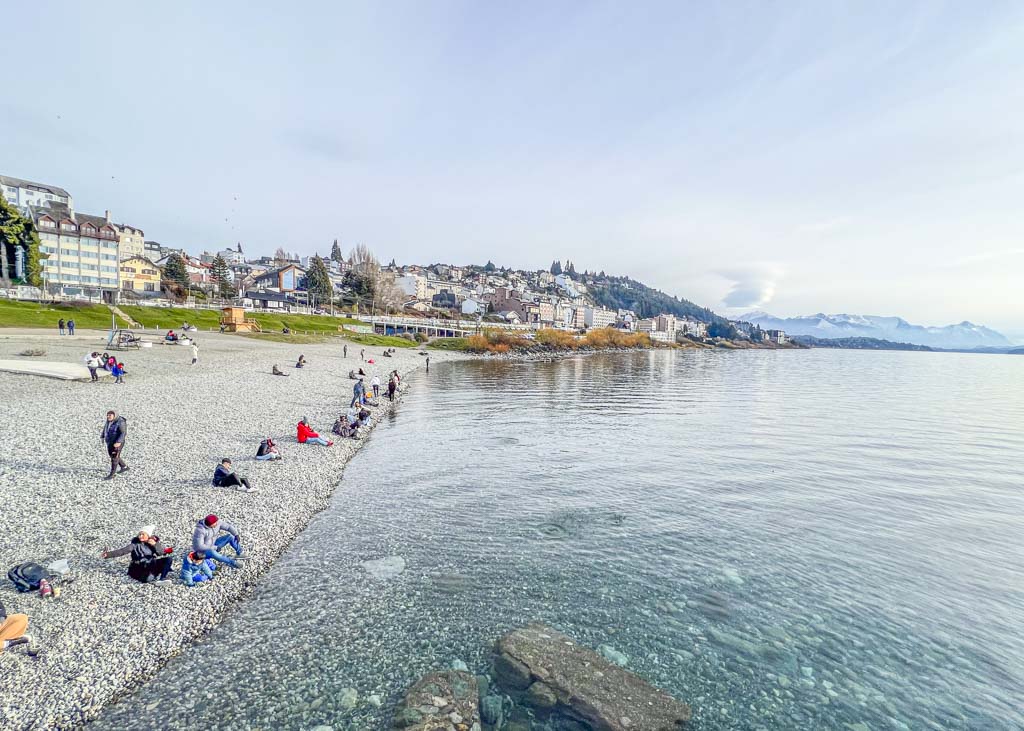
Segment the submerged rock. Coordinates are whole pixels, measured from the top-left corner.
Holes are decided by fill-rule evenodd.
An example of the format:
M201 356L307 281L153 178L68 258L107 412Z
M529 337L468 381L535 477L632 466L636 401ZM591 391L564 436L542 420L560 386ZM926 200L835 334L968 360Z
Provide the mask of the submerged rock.
M405 559L399 556L390 556L380 559L363 561L361 565L370 575L379 580L387 580L395 578L404 572L406 567Z
M560 717L596 731L671 731L682 728L691 717L690 707L590 649L579 645L568 637L542 624L535 623L501 637L496 646L495 669L498 682L520 693L521 699L538 710L555 713Z
M628 657L623 653L611 646L606 644L598 645L598 652L607 660L621 667L625 667L628 663Z
M458 731L480 731L480 713L476 677L470 673L456 670L447 670L427 674L414 684L396 709L393 724L394 728L415 731L449 730L454 728Z

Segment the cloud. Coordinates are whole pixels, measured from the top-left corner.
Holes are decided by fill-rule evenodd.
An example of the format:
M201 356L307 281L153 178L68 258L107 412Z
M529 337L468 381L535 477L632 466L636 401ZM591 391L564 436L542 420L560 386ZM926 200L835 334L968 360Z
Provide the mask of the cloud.
M722 301L727 308L760 308L770 303L775 294L778 280L781 276L781 272L777 267L770 265L749 265L715 271L716 274L732 282L731 289L723 296Z

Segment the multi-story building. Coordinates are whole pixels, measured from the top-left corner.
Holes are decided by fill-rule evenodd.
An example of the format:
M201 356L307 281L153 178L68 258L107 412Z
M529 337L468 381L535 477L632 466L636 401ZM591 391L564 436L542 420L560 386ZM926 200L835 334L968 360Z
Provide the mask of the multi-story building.
M609 327L615 324L617 317L615 311L601 307L584 307L584 320L585 324L588 329L593 329Z
M72 196L62 188L46 184L0 175L0 190L7 201L27 215L30 206L45 207L52 204L66 207L69 212L73 213L74 209Z
M162 247L159 242L153 241L144 241L144 250L143 255L147 258L153 261L159 260L163 255L161 251Z
M124 224L114 224L118 234L118 254L121 261L135 257L146 257L146 252L144 234L142 230L132 226ZM106 215L109 217L109 210Z
M785 332L781 330L766 330L765 334L769 340L781 345L786 344L788 340Z
M40 237L41 252L49 256L42 263L42 277L46 288L53 293L66 296L98 299L110 303L116 302L119 289L118 264L118 232L107 216L103 217L76 213L65 206L51 204L47 206L30 206L29 211Z
M638 321L637 326L639 332L647 333L652 340L663 342L674 343L677 335L676 320L675 315L666 315L662 314L654 318L649 318Z
M707 324L703 322L686 318L681 320L677 323L679 327L678 333L683 335L692 337L703 338L707 336Z
M420 300L427 299L427 281L426 277L416 274L406 274L395 278L395 285L410 297L415 298Z
M140 297L152 297L159 296L161 292L161 273L158 267L154 262L142 255L136 255L121 260L119 267L122 292L130 292Z

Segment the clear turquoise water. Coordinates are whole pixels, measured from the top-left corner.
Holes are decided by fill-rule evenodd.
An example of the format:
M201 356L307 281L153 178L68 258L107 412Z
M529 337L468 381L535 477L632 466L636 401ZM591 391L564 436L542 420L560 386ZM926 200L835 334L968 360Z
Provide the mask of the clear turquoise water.
M201 645L169 665L153 683L107 712L97 725L106 728L386 728L390 705L419 674L459 659L484 673L492 641L509 628L539 618L593 646L607 644L628 656L628 667L694 705L696 729L1024 729L1024 495L1020 462L1024 441L1024 357L823 351L645 353L589 357L553 363L473 363L444 366L412 377L413 391L348 468L330 509L316 518L254 595ZM361 561L402 556L406 571L387 582L368 576ZM355 708L342 701L346 687L359 691Z

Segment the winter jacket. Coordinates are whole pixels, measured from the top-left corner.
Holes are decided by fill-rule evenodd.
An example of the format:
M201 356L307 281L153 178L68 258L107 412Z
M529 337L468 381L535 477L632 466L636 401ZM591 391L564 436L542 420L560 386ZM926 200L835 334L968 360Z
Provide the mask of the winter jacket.
M183 583L187 586L194 586L194 584L212 580L215 568L215 563L213 559L208 558L194 562L187 556L183 558L181 570L179 576Z
M154 546L141 541L135 536L129 544L120 549L107 552L107 557L112 558L130 554L130 562L128 570L128 575L137 581L146 582L150 576L158 573L162 567L159 563L153 564L169 557L168 549L158 540Z
M362 397L365 393L365 383L361 380L357 380L353 387L353 393L355 397Z
M275 444L265 439L261 441L256 454L257 457L261 457L271 453L280 454Z
M91 369L100 369L101 365L99 358L89 357L86 362L87 367Z
M305 443L308 438L316 438L320 435L302 421L297 424L297 441L300 443Z
M203 553L216 550L215 542L218 536L222 532L226 532L238 539L239 535L234 526L222 520L217 523L215 527L210 527L206 525L204 520L200 519L197 523L194 532L192 542L192 548L194 552Z
M212 482L213 486L221 487L226 478L234 472L233 468L226 467L222 464L220 464L216 467Z
M111 371L112 375L116 376L121 376L125 373L125 369L119 365L114 365Z
M114 444L119 443L124 447L126 439L127 426L124 416L116 416L112 422L105 421L102 433L102 437L107 445L108 450L113 450Z

